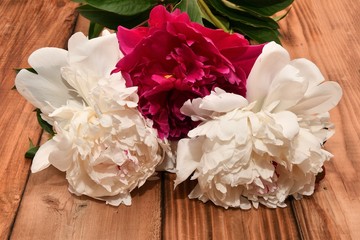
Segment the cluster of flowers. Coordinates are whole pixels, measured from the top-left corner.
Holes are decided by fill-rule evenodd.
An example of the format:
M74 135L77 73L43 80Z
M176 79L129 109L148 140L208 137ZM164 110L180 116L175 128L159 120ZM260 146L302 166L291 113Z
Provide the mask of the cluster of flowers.
M323 143L334 133L328 111L335 106L343 93L337 83L326 81L316 66L308 60L302 59L291 60L287 51L273 42L263 45L252 45L240 34L230 34L223 31L210 29L190 21L188 15L177 10L170 13L161 5L152 10L147 26L129 30L120 26L116 35L105 31L101 37L89 40L81 33L76 33L69 39L68 50L53 48L43 48L36 51L29 57L29 63L36 73L21 69L16 78L16 88L28 101L41 110L43 119L53 126L56 135L40 147L33 161L31 169L35 173L51 165L66 173L70 191L77 195L84 195L103 200L112 205L131 204L130 192L141 185L159 169L170 170L172 161L177 175L175 184L181 183L191 175L199 182L189 196L206 202L210 200L218 206L248 209L262 204L271 208L284 205L285 200L290 194L296 198L313 193L316 175L322 171L323 162L333 156L323 149ZM168 141L177 142L177 151L173 152Z

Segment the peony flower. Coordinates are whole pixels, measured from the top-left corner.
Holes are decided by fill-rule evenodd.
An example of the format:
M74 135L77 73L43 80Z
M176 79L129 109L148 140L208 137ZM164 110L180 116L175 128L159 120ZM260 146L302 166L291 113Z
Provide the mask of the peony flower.
M148 23L150 27L141 27L130 30L120 26L117 35L121 51L125 56L118 63L114 72L121 71L126 81L126 86L138 86L139 102L139 111L147 118L152 119L160 137L175 140L185 137L189 130L198 124L181 113L180 109L186 100L208 95L215 87L219 87L227 91L239 94L244 96L246 91L245 86L248 75L263 46L261 45L250 46L247 40L241 35L236 33L230 34L220 30L209 29L191 21L188 15L177 10L171 13L167 12L163 6L157 6L151 11Z
M258 207L259 203L271 208L286 206L284 202L287 197L291 195L298 199L303 195L310 195L314 192L315 177L322 169L324 162L333 156L323 148L323 143L333 134L333 126L330 122L328 111L338 103L342 94L340 86L334 82L325 82L318 68L308 60L302 59L290 60L289 54L280 46L274 43L268 43L254 65L247 82L247 95L246 99L242 96L226 92L218 88L206 97L187 101L181 109L184 114L190 116L194 120L202 120L201 124L189 132L189 137L178 142L177 171L176 185L182 182L194 172L192 179L198 179L198 184L190 194L189 198L198 198L205 202L209 200L216 204L225 208L234 207L248 209L252 206Z
M54 137L40 147L36 154L31 168L32 172L38 172L52 165L61 171L66 172L66 177L69 183L69 191L77 195L85 195L98 199L103 200L112 205L131 204L131 198L130 193L134 188L142 186L147 179L154 174L155 168L162 160L162 146L166 147L164 143L158 141L156 130L151 127L152 123L144 119L137 109L137 87L126 88L120 73L110 74L117 61L122 57L118 49L115 33L89 40L81 33L76 33L70 38L68 46L69 51L55 48L43 48L36 51L29 57L29 63L36 70L37 74L22 69L16 77L16 86L18 91L35 106L41 109L44 119L53 125L56 132Z

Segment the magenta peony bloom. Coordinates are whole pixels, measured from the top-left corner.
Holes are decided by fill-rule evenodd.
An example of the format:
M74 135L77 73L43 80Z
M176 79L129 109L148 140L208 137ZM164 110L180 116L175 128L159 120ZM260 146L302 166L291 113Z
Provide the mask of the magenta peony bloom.
M191 21L188 15L177 10L170 13L162 6L157 6L151 11L148 23L150 27L140 27L130 30L119 26L117 35L121 50L125 56L117 64L114 72L121 71L128 87L133 86L138 86L139 104L139 109L143 116L153 120L154 126L158 131L159 137L176 140L186 136L189 131L198 124L181 113L180 109L186 100L207 96L216 86L228 92L239 94L245 97L246 91L246 79L255 61L261 52L264 45L252 45L241 35L236 33L230 34L220 30L215 30L207 28Z

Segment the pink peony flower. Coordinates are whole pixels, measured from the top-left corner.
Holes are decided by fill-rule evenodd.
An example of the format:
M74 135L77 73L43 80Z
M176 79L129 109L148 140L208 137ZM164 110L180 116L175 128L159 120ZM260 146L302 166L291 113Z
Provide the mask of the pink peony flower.
M176 140L186 136L187 132L199 124L179 111L184 102L190 99L207 96L217 86L228 92L239 94L245 97L246 91L246 79L255 61L261 52L264 45L252 45L241 35L236 33L230 34L220 30L209 29L191 21L188 15L177 10L170 13L162 6L157 6L151 11L148 23L150 27L140 27L130 30L119 26L117 35L121 50L125 56L117 64L114 72L121 71L126 81L127 87L138 86L139 102L139 109L143 116L152 119L160 137Z

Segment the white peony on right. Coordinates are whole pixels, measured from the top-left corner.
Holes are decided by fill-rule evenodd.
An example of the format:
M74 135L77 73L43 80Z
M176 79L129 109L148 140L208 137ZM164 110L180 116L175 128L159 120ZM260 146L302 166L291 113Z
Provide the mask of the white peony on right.
M252 205L257 208L260 203L271 208L287 206L284 201L290 194L297 199L304 195L311 195L314 191L316 175L321 172L324 162L333 156L323 148L323 144L333 133L333 125L331 124L328 111L337 105L342 95L342 90L336 82L324 82L324 78L317 67L311 62L305 59L290 60L288 52L278 44L271 42L265 46L262 53L255 63L248 79L246 99L242 96L229 93L217 88L208 96L187 101L181 109L184 114L202 122L199 126L189 132L189 138L181 139L178 144L176 169L177 173L176 185L184 181L193 173L192 179L197 179L198 183L188 197L193 198L198 198L204 202L210 200L215 204L225 208L234 207L249 209Z

